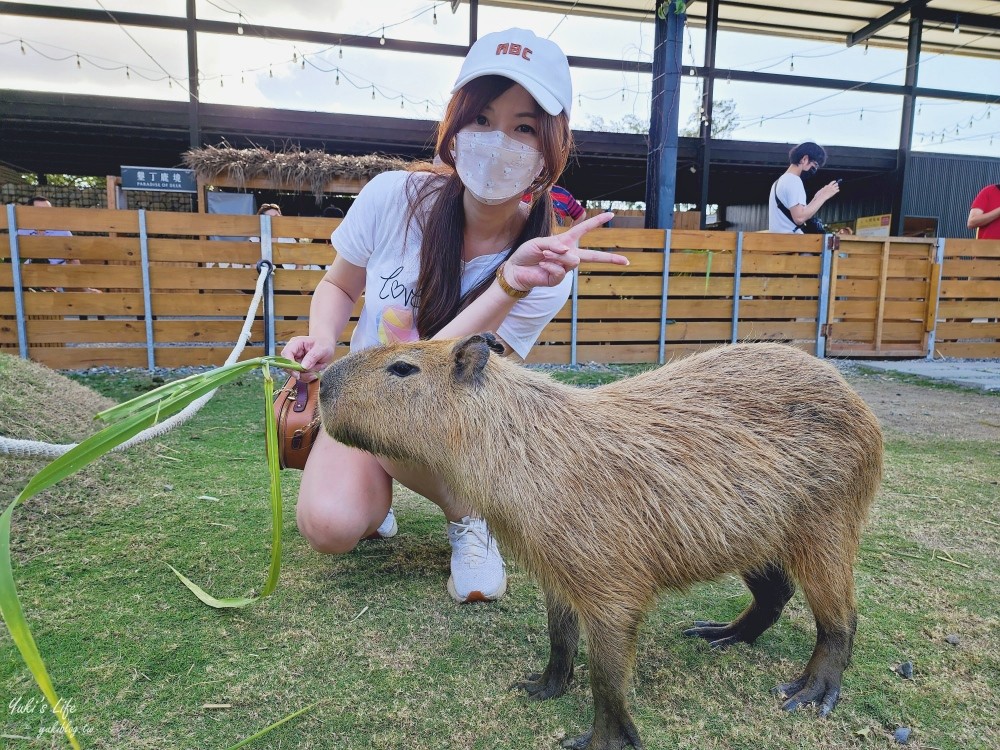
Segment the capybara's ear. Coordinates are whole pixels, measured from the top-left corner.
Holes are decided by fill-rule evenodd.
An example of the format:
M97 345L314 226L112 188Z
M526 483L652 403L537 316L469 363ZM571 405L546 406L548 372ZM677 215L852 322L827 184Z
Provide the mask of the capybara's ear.
M474 385L478 385L482 378L482 372L488 361L491 349L499 345L501 353L504 349L490 333L468 335L461 339L455 344L453 351L455 366L455 377L457 382Z
M490 332L484 332L479 335L483 338L490 350L497 354L502 355L504 354L506 350L504 344L500 342L494 334Z

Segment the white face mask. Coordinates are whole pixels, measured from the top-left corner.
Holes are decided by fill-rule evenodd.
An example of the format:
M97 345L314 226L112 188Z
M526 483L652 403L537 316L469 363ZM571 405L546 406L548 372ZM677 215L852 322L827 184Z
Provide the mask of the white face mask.
M544 163L541 152L508 136L501 131L460 131L455 138L455 160L456 170L466 188L481 203L495 205L524 194L542 170Z

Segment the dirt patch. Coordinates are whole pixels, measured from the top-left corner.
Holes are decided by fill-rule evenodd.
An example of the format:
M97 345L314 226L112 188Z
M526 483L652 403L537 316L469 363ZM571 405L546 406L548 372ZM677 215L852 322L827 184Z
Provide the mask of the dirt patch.
M835 363L847 379L877 415L887 433L915 437L931 437L974 440L1000 440L1000 396L979 392L969 389L955 390L910 383L888 374L863 372L855 363Z

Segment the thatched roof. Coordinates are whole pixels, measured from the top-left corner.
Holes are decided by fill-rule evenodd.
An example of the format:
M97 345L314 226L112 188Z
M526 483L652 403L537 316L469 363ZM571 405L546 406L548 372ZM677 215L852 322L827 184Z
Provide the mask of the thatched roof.
M213 178L224 176L241 185L252 179L268 179L277 186L283 185L312 190L318 199L322 197L326 185L333 180L370 178L385 171L406 169L409 163L401 159L379 155L350 156L329 154L319 149L306 150L290 149L276 153L260 147L240 149L224 144L188 150L183 156L185 166L195 171L198 177L210 183Z

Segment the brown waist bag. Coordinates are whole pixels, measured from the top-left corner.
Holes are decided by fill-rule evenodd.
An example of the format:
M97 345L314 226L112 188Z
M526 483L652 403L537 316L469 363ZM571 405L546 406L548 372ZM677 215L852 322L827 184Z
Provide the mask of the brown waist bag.
M308 383L302 382L290 376L286 383L276 393L273 404L277 427L278 447L280 468L303 469L310 451L314 443L321 425L318 404L320 379L316 379Z

